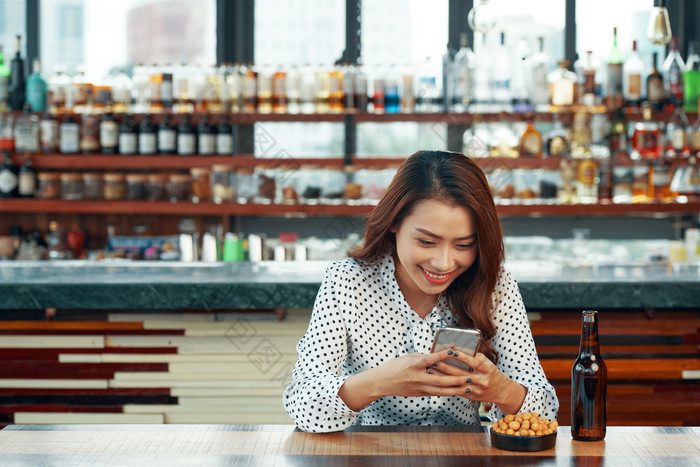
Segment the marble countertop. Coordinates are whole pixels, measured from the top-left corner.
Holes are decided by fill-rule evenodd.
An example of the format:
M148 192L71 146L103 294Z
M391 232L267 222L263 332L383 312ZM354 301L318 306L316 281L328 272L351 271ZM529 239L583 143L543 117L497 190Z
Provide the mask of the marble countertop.
M0 261L0 309L20 309L33 310L51 307L69 309L202 309L311 308L328 262L196 263L110 261L97 262L75 261ZM507 267L517 279L527 309L588 308L687 308L700 306L700 267L699 263L655 264L635 263L579 267L570 267L545 261L519 261L507 263Z

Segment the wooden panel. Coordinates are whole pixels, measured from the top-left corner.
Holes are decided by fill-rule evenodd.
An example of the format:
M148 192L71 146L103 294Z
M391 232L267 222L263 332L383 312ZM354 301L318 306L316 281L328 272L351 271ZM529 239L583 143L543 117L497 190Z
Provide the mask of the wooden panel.
M17 348L104 348L104 340L102 336L0 336L0 348L16 349Z
M60 424L86 424L103 423L126 424L157 424L164 423L164 417L159 414L130 414L103 412L97 413L74 413L68 412L64 413L56 412L16 412L14 418L14 424L32 424L37 423Z

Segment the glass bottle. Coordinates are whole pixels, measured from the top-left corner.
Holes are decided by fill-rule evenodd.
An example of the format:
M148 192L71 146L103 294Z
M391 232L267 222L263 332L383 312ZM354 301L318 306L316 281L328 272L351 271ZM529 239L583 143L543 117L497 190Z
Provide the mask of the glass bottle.
M634 127L632 146L633 152L637 154L639 159L653 159L658 157L660 152L659 148L660 128L657 122L652 120L652 111L650 106L646 103L644 103L642 112L643 116L643 120L635 124Z
M529 93L531 104L536 108L539 106L547 106L549 103L549 85L547 80L547 76L549 68L549 58L544 51L544 38L540 36L538 39L538 52L533 55L530 59L531 64L530 71L531 76Z
M80 125L72 114L68 114L61 122L59 126L59 152L66 154L77 153L80 149Z
M583 58L577 61L574 65L579 81L579 91L576 93L581 96L580 103L585 106L595 106L598 102L598 97L600 90L600 85L599 81L601 73L599 73L600 63L589 49Z
M182 119L177 127L177 134L176 138L177 154L182 155L194 155L197 149L197 141L196 134L193 127L190 122L190 114L184 114Z
M488 104L492 102L491 77L493 66L493 61L489 51L486 34L483 33L481 46L476 53L476 63L474 73L474 95L477 104Z
M111 86L112 90L113 110L116 113L125 113L131 111L131 103L133 84L132 80L124 73L122 72L112 79Z
M242 82L241 63L235 63L228 71L226 78L226 83L228 90L230 105L229 111L234 112L240 112L242 108Z
M272 108L274 113L286 113L288 108L286 87L287 74L281 70L277 70L272 77Z
M511 90L512 66L512 59L511 54L505 42L505 32L500 32L500 44L496 52L494 59L494 65L492 69L492 98L495 103L501 105L510 105L512 97Z
M15 151L19 153L36 153L40 152L40 125L38 115L30 113L30 106L28 102L25 106L23 115L16 120L14 132L15 146Z
M354 91L353 102L357 112L367 112L369 98L368 89L368 83L367 76L361 65L357 65L356 72L354 78L354 85L353 87ZM413 92L413 86L411 85L410 92ZM414 97L413 102L415 108L415 99ZM413 82L411 77L411 83Z
M80 150L84 153L95 153L99 151L100 147L100 134L99 136L100 121L97 115L92 113L86 113L81 116L80 133Z
M624 58L617 44L617 28L613 27L613 43L612 48L607 60L607 79L605 89L606 105L609 109L614 108L617 96L623 94L623 68Z
M34 198L36 190L37 173L33 166L31 157L27 157L19 170L18 177L18 196L25 198Z
M12 160L10 152L5 152L4 162L0 166L0 198L13 198L18 196L18 179L19 169L15 163Z
M632 49L623 66L623 94L624 100L627 106L637 107L640 105L642 97L642 75L644 71L644 65L637 51L637 41L634 39Z
M526 112L532 110L530 99L530 94L528 88L528 82L530 78L529 69L529 63L530 49L526 40L523 36L518 42L515 48L512 56L511 71L511 77L509 83L512 107L514 112Z
M315 113L328 113L330 110L330 74L326 69L321 68L316 71L315 76L314 96L315 108Z
M74 113L92 113L93 97L93 85L87 77L84 70L80 69L78 73L71 81L72 108Z
M601 156L599 163L599 168L598 177L599 181L598 186L598 202L605 204L613 203L613 188L614 184L613 163L612 158L609 152L605 151Z
M257 76L257 110L261 113L272 113L272 80L273 82L272 74L266 67L262 67Z
M40 122L40 143L42 152L46 154L50 153L54 153L58 150L59 132L59 123L47 110L44 114Z
M119 126L118 145L118 150L120 154L125 154L132 155L138 153L138 135L136 131L136 128L131 116L127 114Z
M414 87L414 76L410 66L405 65L401 74L401 93L400 104L401 112L404 113L411 114L415 112L416 97ZM354 103L354 108L358 108L357 102ZM470 103L474 96L470 96ZM354 79L360 79L358 77Z
M24 61L21 55L21 35L16 35L16 53L10 64L10 80L8 88L10 107L12 110L19 111L23 109L25 102L26 85L25 80L24 65Z
M99 125L99 133L100 149L102 154L115 154L118 152L119 134L119 127L115 118L111 111L111 105L109 105L107 110L103 115Z
M219 155L231 155L235 153L233 130L229 116L225 114L221 118L217 127L215 138L215 152Z
M684 90L682 73L685 68L685 64L679 51L677 37L672 37L669 48L669 52L662 65L664 82L667 97L671 103L676 106L681 106L683 102L683 98Z
M651 181L651 185L653 190L653 197L655 201L664 203L673 201L675 195L671 191L670 186L673 175L673 168L669 157L662 153L659 158L655 159L651 164L649 169Z
M335 67L329 74L329 111L335 113L343 112L343 74L339 67Z
M700 150L700 106L695 119L689 130L689 143L691 155L696 155Z
M686 66L683 73L684 93L684 110L687 112L698 112L698 100L700 97L700 41L693 41L689 43L688 52L688 56Z
M577 172L577 197L579 203L588 204L594 204L598 202L598 190L600 181L599 176L599 165L597 159L590 156L578 161Z
M666 138L668 142L668 146L669 156L673 158L684 157L688 157L690 148L689 141L689 131L690 125L687 116L680 106L676 106L669 122L666 126Z
M163 154L175 154L177 150L177 131L171 124L171 119L170 114L164 114L161 122L158 126L157 135L157 141L158 153Z
M371 99L373 112L376 113L385 113L385 78L383 70L377 68L374 72L373 82L372 87L373 87L373 91Z
M393 65L386 76L384 88L384 105L386 113L399 113L400 108L399 73Z
M3 51L2 44L0 44L0 112L4 112L8 110L9 97L10 69L7 65L5 61L5 57Z
M653 68L651 73L647 77L646 81L647 95L647 100L650 106L655 110L661 110L664 100L664 87L663 78L657 67L657 52L652 53L652 64Z
M600 354L598 331L598 315L596 311L587 310L582 313L582 328L579 353L572 367L571 400L571 433L573 439L583 441L595 441L604 439L606 434L607 367Z
M437 83L437 73L434 64L430 57L427 56L420 69L418 77L418 88L416 98L416 103L415 110L419 113L430 113L439 111L436 103L438 102L440 93Z
M150 114L146 114L139 126L138 137L138 150L139 154L149 155L158 153L158 142L157 133L155 127L151 122L151 118Z
M285 90L287 105L287 112L293 114L298 114L301 110L301 73L296 65L292 65L287 73L285 81Z
M554 127L546 134L546 145L545 147L547 155L553 157L562 157L570 154L569 141L568 134L557 114L553 115Z
M557 195L559 202L563 204L573 204L577 203L577 188L576 184L577 176L577 165L575 160L570 158L562 158L559 165L560 169L561 184L559 185Z
M633 162L627 150L627 137L618 139L618 144L612 152L612 158L611 162L612 166L613 182L612 194L614 203L626 204L632 202L632 189L634 182L634 171Z
M550 103L554 106L571 106L575 101L575 90L577 79L575 74L567 69L569 62L568 60L563 60L559 62L559 68L549 73L548 78L550 93Z
M48 92L50 97L48 103L49 111L53 114L62 114L72 110L73 102L71 91L71 81L69 77L64 74L63 70L58 66L54 73L48 79ZM69 95L71 96L69 100Z
M216 136L214 130L210 124L210 118L208 114L204 114L200 122L197 126L197 153L201 155L211 155L215 153L216 149Z
M243 111L248 112L255 112L257 109L257 72L253 69L253 65L251 62L245 69L242 80Z
M44 112L47 107L46 103L47 93L48 90L46 81L41 77L41 68L39 60L34 60L32 73L28 78L26 82L26 100L30 105L32 112Z
M527 126L520 138L519 151L520 157L532 157L541 158L542 154L543 142L541 133L535 128L533 120L530 118L527 122Z

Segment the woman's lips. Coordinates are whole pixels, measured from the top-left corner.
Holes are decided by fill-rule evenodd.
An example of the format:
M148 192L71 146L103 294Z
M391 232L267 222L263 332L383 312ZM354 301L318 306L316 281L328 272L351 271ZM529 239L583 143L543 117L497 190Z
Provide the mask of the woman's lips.
M428 271L421 267L420 268L424 276L430 283L435 284L443 284L447 282L451 277L454 271L446 274L439 274Z

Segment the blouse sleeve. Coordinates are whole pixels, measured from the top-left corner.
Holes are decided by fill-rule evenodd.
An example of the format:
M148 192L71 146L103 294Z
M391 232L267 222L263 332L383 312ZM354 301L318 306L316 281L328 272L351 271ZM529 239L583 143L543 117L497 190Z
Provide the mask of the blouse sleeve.
M340 307L342 292L337 289L350 286L339 279L338 269L342 267L337 262L327 268L324 280L316 297L308 329L297 345L298 357L290 383L284 392L283 398L286 411L301 430L312 432L324 432L339 431L353 425L359 413L350 409L338 395L338 391L344 383L347 376L341 376L341 371L347 357L347 332Z
M494 301L495 309L493 318L497 331L492 343L499 356L497 367L502 373L526 387L527 394L519 412L535 412L551 420L556 419L559 403L556 393L552 385L547 380L538 357L525 309L517 283L508 271L502 270L499 282L494 293ZM489 416L492 421L496 421L505 415L495 403L490 409Z

